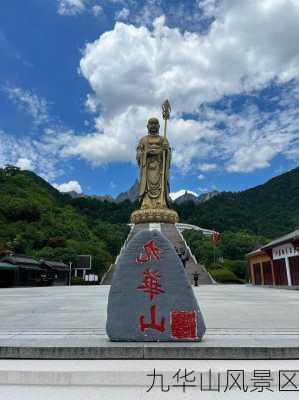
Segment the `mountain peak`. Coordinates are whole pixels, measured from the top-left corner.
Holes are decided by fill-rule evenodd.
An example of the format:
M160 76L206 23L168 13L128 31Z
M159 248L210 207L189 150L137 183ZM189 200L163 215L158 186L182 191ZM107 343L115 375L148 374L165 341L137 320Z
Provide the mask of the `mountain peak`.
M175 201L180 198L184 196L186 196L190 195L195 198L199 197L197 196L199 195L195 192L185 189L178 190L180 191L170 193L170 199L171 197L172 201Z
M138 199L139 193L139 182L137 178L135 181L135 182L131 188L126 192L122 192L117 196L115 200L117 203L121 202L125 200L131 200L129 201L134 202Z

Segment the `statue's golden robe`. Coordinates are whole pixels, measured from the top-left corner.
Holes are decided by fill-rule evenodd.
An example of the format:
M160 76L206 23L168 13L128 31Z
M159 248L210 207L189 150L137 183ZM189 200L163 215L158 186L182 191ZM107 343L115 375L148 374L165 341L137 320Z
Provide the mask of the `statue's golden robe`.
M159 209L168 208L169 184L169 171L171 159L171 149L168 140L158 135L147 135L141 139L137 148L137 160L140 170L140 209Z

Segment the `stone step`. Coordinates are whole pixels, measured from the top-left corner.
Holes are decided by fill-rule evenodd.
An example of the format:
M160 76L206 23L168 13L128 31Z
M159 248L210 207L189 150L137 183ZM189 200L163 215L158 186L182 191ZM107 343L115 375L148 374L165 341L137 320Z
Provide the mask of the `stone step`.
M201 265L190 262L188 262L186 266L186 272L188 276L189 281L193 286L194 284L194 273L197 272L199 276L198 281L200 285L207 284L211 284L213 283L210 276L206 271L207 270L203 269Z
M252 361L244 360L142 360L138 361L123 360L0 360L0 400L51 400L55 399L72 400L120 400L148 400L162 398L166 400L188 399L193 400L201 398L205 400L218 399L240 399L259 398L267 400L280 399L288 400L296 398L292 384L287 380L292 377L293 373L285 371L297 371L299 367L299 360L256 360ZM255 371L270 373L269 379L263 378L261 384L256 384ZM177 380L177 375L182 376L185 371L190 374L185 381L183 378ZM292 379L293 384L298 384L298 376ZM259 389L264 383L264 391L260 394ZM156 377L154 382L154 369L156 373ZM282 394L279 389L284 389Z
M186 264L186 271L190 284L194 285L194 279L193 275L196 271L199 276L198 280L198 284L213 284L213 280L206 270L203 265L195 263L192 255L186 246L184 242L175 225L171 224L161 224L162 228L162 231L165 235L172 243L175 246L180 250L181 249L185 251L189 255L189 259Z
M161 231L171 242L173 246L183 250L189 255L189 259L186 263L186 271L190 285L194 285L194 279L193 275L196 271L199 276L198 283L199 285L212 284L214 283L212 278L206 270L203 265L195 263L193 259L193 256L187 248L184 242L175 225L171 224L161 223L160 225ZM133 230L128 234L127 242L137 233L145 229L149 229L150 224L135 224ZM113 274L115 269L115 264L112 264L103 279L101 284L106 285L111 285L112 281Z
M244 370L244 384L250 386L254 385L251 380L254 370L270 370L274 388L278 386L278 376L280 370L294 370L299 368L299 360L108 360L64 360L0 360L0 389L2 384L11 385L46 385L107 386L138 386L151 387L152 377L147 376L153 373L154 369L163 373L165 386L175 384L173 377L178 370L194 371L195 383L200 383L201 373L203 383L207 382L210 374L214 386L220 374L220 387L226 387L227 370Z

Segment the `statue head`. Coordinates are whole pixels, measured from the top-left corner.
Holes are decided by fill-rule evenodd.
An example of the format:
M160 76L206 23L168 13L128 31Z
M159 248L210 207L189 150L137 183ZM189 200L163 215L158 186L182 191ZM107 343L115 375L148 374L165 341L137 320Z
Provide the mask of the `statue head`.
M158 135L159 133L160 126L159 121L157 118L153 117L148 120L147 128L150 135Z

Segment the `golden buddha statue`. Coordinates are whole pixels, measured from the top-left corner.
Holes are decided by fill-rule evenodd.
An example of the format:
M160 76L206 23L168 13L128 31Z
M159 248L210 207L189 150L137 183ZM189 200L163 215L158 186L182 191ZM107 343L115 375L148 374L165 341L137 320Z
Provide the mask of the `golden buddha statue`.
M137 162L140 170L139 187L139 198L140 202L139 209L131 214L131 222L136 223L160 222L173 223L178 222L178 216L176 212L169 209L169 172L171 160L171 149L168 141L166 137L166 128L164 137L159 135L160 124L158 118L149 118L147 126L148 134L140 139L137 149Z

